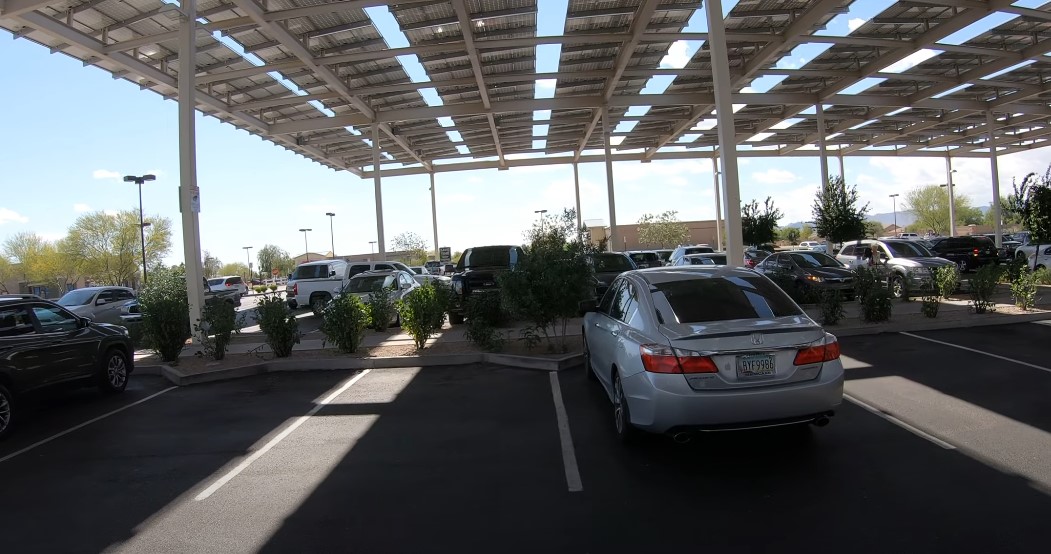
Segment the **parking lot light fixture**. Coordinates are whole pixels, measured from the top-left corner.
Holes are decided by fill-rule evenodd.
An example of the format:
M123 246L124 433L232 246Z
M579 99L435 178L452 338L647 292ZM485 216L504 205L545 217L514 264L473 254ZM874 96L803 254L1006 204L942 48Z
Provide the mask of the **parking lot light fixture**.
M888 195L892 199L893 205L893 223L896 233L898 230L896 218L896 198L899 197L899 193L898 193Z
M335 213L331 212L326 212L328 213L324 214L330 218L330 229L331 251L331 256L333 259L336 257L334 245L334 235L333 224Z
M375 254L375 250L374 248L377 243L377 241L369 241L371 254L372 253Z
M304 233L304 246L305 250L306 262L310 262L309 255L309 250L307 240L307 233L313 230L309 228L302 228L298 230Z
M139 196L140 236L142 256L143 274L143 284L147 283L147 269L145 245L144 230L147 225L144 221L143 213L142 192L142 184L149 181L153 181L157 178L152 174L147 174L140 176L127 175L123 177L123 182L133 182L137 184Z
M250 250L254 248L253 246L246 246L241 248L246 249L246 260L248 265L249 273L249 279L253 278L252 269L252 265L250 257Z

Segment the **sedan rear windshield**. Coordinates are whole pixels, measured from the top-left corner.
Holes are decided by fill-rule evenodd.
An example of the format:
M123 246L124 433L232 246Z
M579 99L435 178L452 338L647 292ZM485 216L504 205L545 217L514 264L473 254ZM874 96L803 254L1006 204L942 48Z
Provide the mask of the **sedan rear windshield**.
M57 303L60 305L68 307L84 305L88 304L94 296L97 291L95 290L75 290L67 293L60 298Z
M370 276L356 277L350 280L346 290L353 293L364 293L371 292L385 286L388 287L393 284L393 278L389 275L378 275L376 276Z
M207 281L208 286L215 286L219 285L224 284L225 280L221 278L217 278L215 279L211 279Z
M727 265L727 257L724 255L695 255L687 257L692 265Z
M501 247L481 247L477 248L473 248L461 256L461 265L466 268L495 267L499 267L506 268L518 263L520 253L517 248Z
M608 272L617 271L622 272L636 269L631 260L626 256L618 254L599 254L592 257L594 269L599 272Z
M768 279L760 275L748 276L731 275L723 277L710 277L673 281L655 284L653 293L659 306L659 297L663 297L679 324L688 324L730 320L780 317L802 315L801 310L780 288Z
M316 279L330 277L329 272L329 266L325 264L319 265L305 265L297 267L291 278L293 280Z
M689 247L684 250L684 255L696 254L703 253L712 253L716 251L710 247Z

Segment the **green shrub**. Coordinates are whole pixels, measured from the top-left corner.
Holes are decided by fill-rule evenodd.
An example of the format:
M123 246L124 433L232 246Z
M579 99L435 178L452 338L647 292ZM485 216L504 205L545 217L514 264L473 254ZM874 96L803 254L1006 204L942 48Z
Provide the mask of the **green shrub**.
M298 328L298 322L285 301L275 294L267 294L262 297L257 306L257 315L260 328L266 336L266 341L276 357L288 357L291 353L294 346L300 342L301 334Z
M1035 304L1037 289L1037 284L1034 272L1029 271L1028 268L1023 268L1015 279L1010 283L1011 292L1017 307L1026 311L1032 308Z
M875 290L883 288L879 275L876 271L863 266L858 266L853 270L854 276L855 292L856 298L860 303L864 303L866 298Z
M129 337L132 342L133 346L136 350L152 349L145 333L144 323L140 321L137 322L130 322L122 323L121 325L128 329Z
M1042 285L1046 286L1051 285L1051 272L1046 268L1040 268L1033 272L1034 283L1038 285Z
M356 352L371 322L369 306L365 304L355 295L343 294L332 300L323 310L320 330L325 336L327 341L334 343L341 351L351 353Z
M889 320L892 312L892 297L889 291L883 287L879 287L874 289L867 295L862 303L862 316L864 321L872 323L883 322Z
M1017 280L1022 271L1029 268L1025 259L1014 258L1002 268L1002 274L999 281L1006 284L1012 284Z
M820 296L820 306L822 317L822 325L835 325L841 321L845 315L842 298L840 291L830 290L832 291L824 291Z
M958 268L954 265L946 265L935 270L935 282L939 295L943 298L947 299L958 290L960 283L960 274Z
M440 331L445 321L447 300L438 293L435 286L428 284L410 291L397 306L402 327L413 339L417 350L424 348L428 339L435 334Z
M278 289L278 285L274 284L272 284L268 287L271 292L276 292Z
M993 310L994 303L991 298L995 292L999 278L999 269L993 265L987 265L980 268L970 279L970 290L971 304L973 309L976 314L981 314Z
M196 354L205 355L217 360L224 359L232 334L241 332L235 308L232 303L221 301L206 302L202 312L202 320L193 327L201 339L202 350Z
M368 296L368 312L370 316L372 328L378 331L385 331L390 325L391 321L394 317L396 310L392 296L392 288L388 287L377 286Z
M189 306L187 296L184 272L177 268L155 270L139 295L139 302L143 317L142 328L144 336L155 352L160 356L162 361L173 364L178 362L179 355L190 337Z
M501 304L500 294L496 291L473 295L466 304L466 322L465 337L474 344L486 351L498 351L502 349L505 341L498 328L506 318L506 313Z
M921 310L924 315L929 318L936 318L940 307L940 297L935 295L923 296Z

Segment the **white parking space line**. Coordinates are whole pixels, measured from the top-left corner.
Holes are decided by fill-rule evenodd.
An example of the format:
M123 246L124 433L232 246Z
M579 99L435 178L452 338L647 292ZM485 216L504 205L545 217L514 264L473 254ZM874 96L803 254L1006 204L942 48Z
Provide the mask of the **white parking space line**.
M844 398L852 403L873 414L879 417L945 449L954 450L955 446L943 440L897 418L849 394L844 393Z
M333 401L372 370L365 369L345 382L336 390L317 403L313 408L304 415L300 417L269 441L261 448L253 453L195 497L196 502L207 499L286 438L324 407Z
M979 354L1024 366L1040 370L1046 372L1051 373L1051 368L1049 368L1034 364L983 351L951 343L921 336L906 332L901 332L900 334L918 339L951 347Z
M7 461L27 452L96 422L148 401L177 388L177 386L172 386L132 403L99 416L44 439L22 449L1 458L0 463Z
M562 395L557 372L551 372L549 374L560 438L565 475L569 492L579 492L583 489L567 414Z

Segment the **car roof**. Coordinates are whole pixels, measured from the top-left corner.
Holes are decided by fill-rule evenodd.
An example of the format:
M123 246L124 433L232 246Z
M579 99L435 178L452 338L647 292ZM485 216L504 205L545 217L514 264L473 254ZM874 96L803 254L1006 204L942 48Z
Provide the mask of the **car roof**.
M682 256L685 258L699 258L715 256L723 256L727 255L726 252L720 251L714 251L716 252L700 253L689 254Z
M26 300L43 300L42 298L36 295L30 294L19 294L0 294L0 302L12 302Z
M667 267L654 268L638 271L627 272L626 275L636 274L650 284L656 284L702 278L751 277L759 275L752 270L730 266L665 266Z
M119 289L132 291L131 287L117 286L95 286L91 287L83 287L66 292L85 291L98 291L106 289Z
M812 254L827 255L823 252L821 252L810 250L789 250L785 251L776 252L775 254L805 254L814 255Z
M400 273L405 273L401 270L393 269L394 270L386 269L381 270L372 270L359 273L351 278L353 279L365 276L381 276L394 275Z

